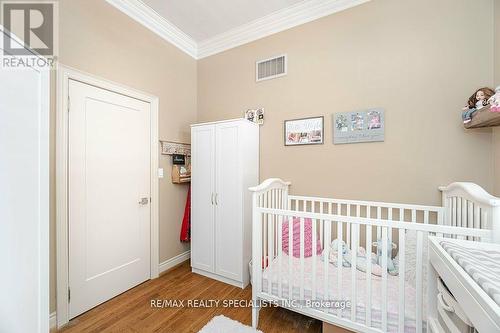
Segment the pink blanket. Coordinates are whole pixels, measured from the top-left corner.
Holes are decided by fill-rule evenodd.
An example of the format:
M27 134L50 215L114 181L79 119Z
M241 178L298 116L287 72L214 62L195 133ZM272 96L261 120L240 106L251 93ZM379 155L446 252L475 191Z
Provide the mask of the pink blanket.
M312 231L312 220L307 217L304 221L304 257L307 258L312 256L312 242L313 238ZM293 256L299 259L300 255L300 218L294 216L293 221ZM282 247L283 251L287 254L289 253L289 220L284 220L282 226ZM317 239L316 246L316 254L321 254L321 242L318 235L316 235Z

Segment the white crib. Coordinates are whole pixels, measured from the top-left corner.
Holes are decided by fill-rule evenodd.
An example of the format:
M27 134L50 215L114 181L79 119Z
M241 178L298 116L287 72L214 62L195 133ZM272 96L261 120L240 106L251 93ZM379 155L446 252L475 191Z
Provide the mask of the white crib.
M454 183L441 189L443 197L443 207L308 197L288 195L289 183L276 178L266 180L261 185L249 189L253 192L252 271L252 325L257 328L259 311L263 302L275 304L320 320L355 331L368 332L422 332L427 330L426 312L428 299L426 292L427 250L427 237L432 235L480 241L500 242L500 199L491 196L479 186L471 183ZM381 277L371 274L375 267L372 263L373 242L380 240L382 253L389 253L391 244L396 243L396 249L392 250L391 259L398 253L398 275L390 275L387 270L390 258L381 255ZM330 263L330 244L333 239L343 240L351 250L349 258L344 258L341 241L336 251L337 263L343 263L344 259L350 259L350 268ZM309 247L312 251L311 256L305 257L306 248L305 241L306 227L312 236ZM283 250L283 226L288 226L288 251ZM365 246L367 257L360 257L357 253L358 246ZM365 272L357 269L357 264L366 258ZM298 236L293 236L295 228L299 228ZM294 247L299 246L299 251L294 252Z

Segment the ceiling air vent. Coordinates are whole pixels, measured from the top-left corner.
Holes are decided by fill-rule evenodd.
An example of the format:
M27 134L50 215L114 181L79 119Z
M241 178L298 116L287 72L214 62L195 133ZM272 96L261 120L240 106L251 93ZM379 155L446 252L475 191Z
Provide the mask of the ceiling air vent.
M287 75L287 55L281 55L276 57L257 61L256 66L256 80L257 82Z

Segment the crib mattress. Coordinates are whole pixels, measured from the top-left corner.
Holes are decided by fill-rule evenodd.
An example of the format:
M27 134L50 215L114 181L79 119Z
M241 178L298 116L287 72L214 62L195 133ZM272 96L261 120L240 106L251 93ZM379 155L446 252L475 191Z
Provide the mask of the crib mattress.
M301 267L300 258L291 257L292 278L290 282L289 268L289 256L284 253L281 262L282 267L281 271L282 291L281 298L303 301L312 299L312 283L314 275L316 280L316 300L336 301L347 300L351 301L352 306L356 303L356 322L366 324L367 285L366 273L356 270L356 302L353 301L351 288L352 268L341 267L342 284L340 293L338 290L337 281L338 268L332 264L328 264L328 297L325 297L325 287L324 262L320 260L319 255L316 259L316 268L313 272L313 258L304 258L304 298L300 298ZM399 297L398 276L387 275L387 327L389 332L398 332L399 312ZM372 274L371 279L371 327L381 328L382 314L381 305L384 300L382 296L382 278ZM405 282L405 332L416 332L415 312L416 304L416 294L415 287ZM262 276L262 291L278 297L279 261L277 257L265 269ZM340 315L344 318L351 319L351 308L345 308ZM337 315L339 309L333 308L323 308L319 310ZM292 288L292 297L289 297L289 286L291 282ZM269 293L269 282L271 289Z
M446 241L441 241L440 244L443 248L472 278L495 302L496 304L500 305L500 251L491 249L479 249L475 247L473 242L464 242L459 244L454 242Z

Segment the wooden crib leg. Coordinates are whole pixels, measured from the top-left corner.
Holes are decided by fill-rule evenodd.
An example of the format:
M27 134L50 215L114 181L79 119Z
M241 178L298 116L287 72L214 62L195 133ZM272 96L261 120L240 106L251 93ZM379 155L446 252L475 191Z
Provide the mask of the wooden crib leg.
M260 305L257 304L258 300L256 299L253 300L254 303L252 307L252 327L257 330L259 318Z

